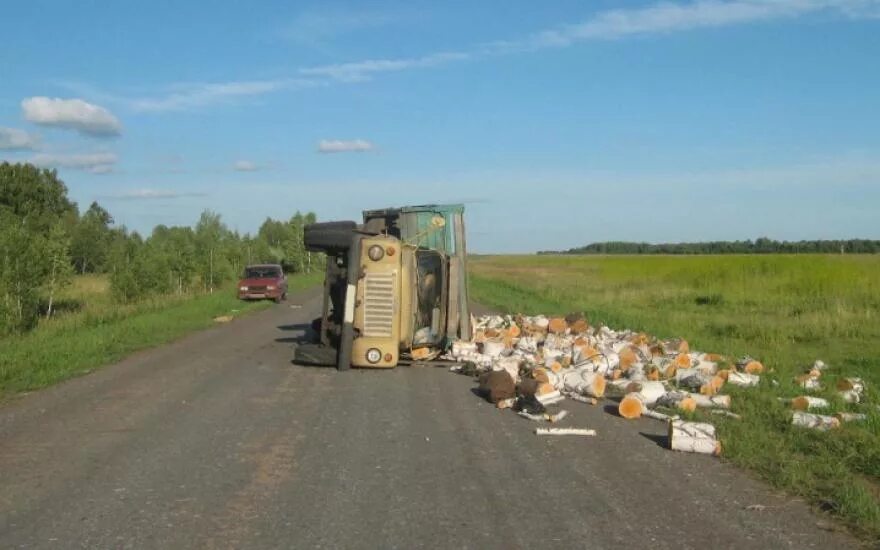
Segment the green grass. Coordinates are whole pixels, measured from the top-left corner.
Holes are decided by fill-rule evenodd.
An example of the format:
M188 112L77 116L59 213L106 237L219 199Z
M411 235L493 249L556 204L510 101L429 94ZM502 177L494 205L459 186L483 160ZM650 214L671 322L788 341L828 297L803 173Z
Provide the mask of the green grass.
M41 323L32 333L0 339L0 397L44 387L114 362L136 351L170 342L192 331L212 326L214 317L229 314L240 315L272 306L270 301L240 302L232 286L209 294L159 297L131 305L116 305L109 295L106 278L99 276L78 277L59 299L60 311L57 317ZM322 278L322 273L289 277L290 293L317 284Z
M831 512L867 538L880 540L880 416L875 406L880 398L880 256L767 256L566 256L474 257L470 264L471 298L506 312L561 314L582 310L593 323L642 330L659 337L685 337L693 349L737 356L749 354L762 360L771 371L756 389L725 388L734 398L733 410L743 415L743 421L712 419L719 427L725 459L760 474L764 479ZM825 434L792 427L786 409L776 398L803 394L791 380L819 357L832 366L822 380L827 390L817 394L834 401L834 409L869 412L869 421ZM866 405L847 405L837 400L833 388L837 377L858 375L866 380ZM770 384L769 379L778 380L779 387Z

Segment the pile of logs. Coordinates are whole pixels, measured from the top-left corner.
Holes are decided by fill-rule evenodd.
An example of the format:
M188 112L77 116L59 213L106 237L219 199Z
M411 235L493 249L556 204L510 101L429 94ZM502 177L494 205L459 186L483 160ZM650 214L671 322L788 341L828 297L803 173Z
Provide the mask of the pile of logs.
M682 339L659 340L641 332L613 330L606 326L592 327L581 314L564 317L492 315L474 319L472 341L455 341L444 357L469 366L468 372L479 374L481 387L488 399L502 408L513 408L528 419L553 422L559 418L535 407L557 403L566 398L594 404L605 396L619 398L617 412L623 418L634 419L644 416L669 422L669 448L674 450L719 455L721 446L712 423L682 421L678 415L701 409L718 416L740 418L730 410L732 398L723 392L725 387L753 388L760 385L767 371L761 362L751 357L733 359L718 354L695 351ZM827 417L811 411L829 407L826 399L805 395L788 400L794 425L823 430L834 428L845 422L864 419L864 415L849 412ZM838 396L847 403L859 403L864 393L864 384L860 378L843 378L837 382ZM822 389L821 376L827 365L818 360L806 373L795 380L796 385L808 391Z

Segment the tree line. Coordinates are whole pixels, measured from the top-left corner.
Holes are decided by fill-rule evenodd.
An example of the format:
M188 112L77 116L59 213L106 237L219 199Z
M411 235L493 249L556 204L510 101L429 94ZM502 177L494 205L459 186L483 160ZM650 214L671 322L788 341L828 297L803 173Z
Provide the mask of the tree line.
M679 255L696 254L769 254L773 253L796 254L825 254L829 253L854 254L867 254L880 253L880 240L857 239L839 240L820 240L778 241L763 237L755 240L735 241L718 241L650 244L642 242L634 242L614 241L594 243L584 246L561 251L541 251L537 254L675 254Z
M121 303L129 303L155 295L209 292L239 278L246 265L256 263L281 263L287 272L305 272L321 260L306 251L303 242L303 227L316 220L315 214L296 212L288 221L265 219L256 235L242 234L227 227L219 214L205 210L193 227L158 225L146 236L116 225L111 214L95 201L82 213L68 195L68 189L53 170L41 169L29 164L12 164L0 163L0 335L29 330L35 326L40 316L51 316L59 291L69 284L75 274L107 274L114 299Z

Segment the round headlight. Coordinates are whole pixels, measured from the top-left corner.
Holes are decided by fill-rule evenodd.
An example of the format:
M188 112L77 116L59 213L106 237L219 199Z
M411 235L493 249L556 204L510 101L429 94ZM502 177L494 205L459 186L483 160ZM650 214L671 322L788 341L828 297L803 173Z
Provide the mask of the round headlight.
M382 246L378 245L372 245L368 250L368 255L371 260L376 261L380 260L385 256L385 252Z
M381 351L375 348L372 348L367 351L366 356L367 361L371 363L377 363L381 360L382 356Z

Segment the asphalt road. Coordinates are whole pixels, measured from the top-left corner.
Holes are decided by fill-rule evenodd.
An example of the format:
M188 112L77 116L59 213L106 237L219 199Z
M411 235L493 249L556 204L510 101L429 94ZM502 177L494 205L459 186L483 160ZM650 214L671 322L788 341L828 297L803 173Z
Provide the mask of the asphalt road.
M0 548L87 548L622 548L843 548L856 545L846 534L818 526L831 523L810 511L801 501L779 495L718 459L662 450L663 424L653 420L625 421L597 407L571 402L565 425L596 428L597 438L537 438L532 423L477 399L470 379L439 368L400 368L389 371L345 371L292 365L292 346L320 305L313 290L290 298L287 304L190 336L169 346L137 354L115 366L0 405Z

